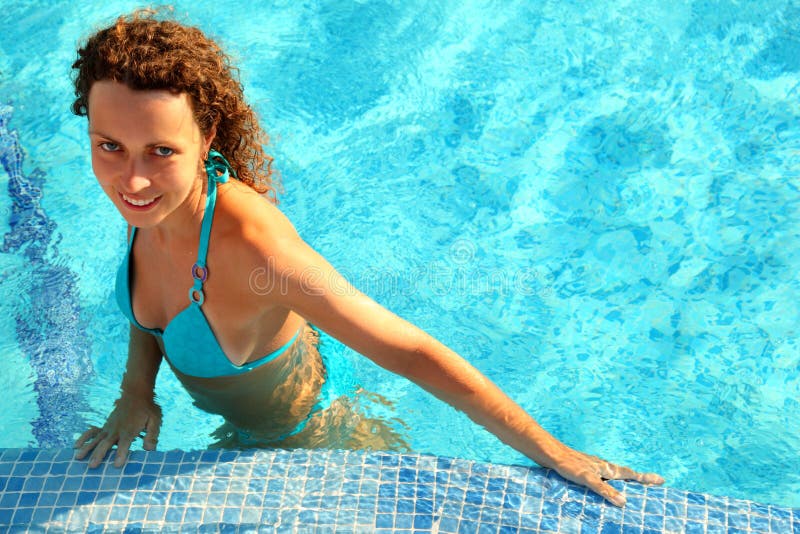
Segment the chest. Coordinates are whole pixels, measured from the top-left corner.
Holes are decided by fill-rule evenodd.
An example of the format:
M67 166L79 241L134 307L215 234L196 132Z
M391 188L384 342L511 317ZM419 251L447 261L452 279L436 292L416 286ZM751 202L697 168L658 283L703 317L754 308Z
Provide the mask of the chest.
M170 325L185 324L184 320L174 321L179 316L185 319L188 307L193 306L189 295L195 283L192 273L193 267L197 260L196 251L186 249L164 250L135 243L129 260L131 308L137 321L144 327L169 331ZM205 321L196 321L191 325L194 330L186 333L201 335L208 329L224 355L234 363L240 363L250 358L259 342L252 326L255 315L243 298L237 298L238 290L232 286L236 280L230 273L230 267L209 250L207 261L207 276L202 285L204 299L201 308Z

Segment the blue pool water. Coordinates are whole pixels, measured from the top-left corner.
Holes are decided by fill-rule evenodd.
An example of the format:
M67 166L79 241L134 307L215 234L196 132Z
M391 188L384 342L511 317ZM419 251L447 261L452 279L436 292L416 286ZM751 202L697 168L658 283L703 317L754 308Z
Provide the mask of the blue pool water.
M576 447L664 476L672 487L800 507L798 305L798 176L800 169L800 8L791 1L636 3L617 0L588 7L582 2L325 2L321 5L280 3L261 9L241 9L236 2L175 2L176 9L220 40L239 63L248 95L273 137L271 149L286 186L281 206L305 238L366 293L445 342L479 367L559 438ZM0 447L65 447L85 425L102 423L116 394L124 363L126 326L112 299L112 276L124 248L123 222L91 178L84 119L70 116L69 68L77 39L136 3L119 1L92 7L45 1L9 3L0 14L0 136L8 195L0 195L4 238L0 259L2 387L13 408L0 409ZM372 407L382 417L401 420L414 451L501 463L526 463L525 459L406 381L390 375L329 338L322 347L338 363L336 380L383 394L392 404ZM160 448L205 448L219 420L196 410L168 371L160 375L156 391L165 412ZM24 163L12 159L7 145L14 137L25 150Z

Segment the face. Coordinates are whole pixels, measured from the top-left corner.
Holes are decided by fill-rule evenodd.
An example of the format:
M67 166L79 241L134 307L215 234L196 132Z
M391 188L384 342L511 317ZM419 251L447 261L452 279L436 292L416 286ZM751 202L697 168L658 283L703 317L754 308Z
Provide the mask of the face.
M214 132L204 136L194 118L188 95L159 90L133 90L118 82L103 80L94 83L89 93L88 104L89 129L93 170L101 186L129 224L142 228L153 227L165 221L192 197L201 193L202 185L199 175L202 154L208 151Z

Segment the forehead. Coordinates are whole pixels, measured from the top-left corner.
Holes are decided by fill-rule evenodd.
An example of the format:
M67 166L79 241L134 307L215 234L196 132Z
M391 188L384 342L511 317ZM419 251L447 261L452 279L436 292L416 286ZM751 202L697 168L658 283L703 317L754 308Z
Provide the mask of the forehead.
M90 130L102 129L104 133L130 136L137 132L144 131L150 135L163 136L193 136L200 130L193 115L189 97L186 93L176 93L165 90L134 90L122 83L106 80L102 80L94 83L89 93L88 102L88 114Z

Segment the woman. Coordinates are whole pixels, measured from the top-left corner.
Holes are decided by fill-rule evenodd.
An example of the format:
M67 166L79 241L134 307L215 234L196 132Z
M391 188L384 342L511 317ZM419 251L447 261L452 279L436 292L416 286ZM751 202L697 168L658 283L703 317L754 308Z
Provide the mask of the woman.
M641 474L571 449L554 438L480 373L450 349L349 286L324 258L310 248L276 206L269 159L261 147L266 138L223 51L199 30L157 18L150 12L138 12L93 35L78 53L74 113L88 117L93 169L101 186L129 224L128 252L117 276L117 299L131 324L128 360L119 398L103 429L92 427L75 442L79 460L91 452L89 467L96 467L111 448L116 446L116 466L124 464L132 441L144 430L144 449L155 449L162 415L153 398L154 381L163 355L200 408L222 415L228 423L225 445L363 447L396 448L403 443L386 427L360 418L344 398L324 409L317 404L326 375L310 322L386 369L406 377L463 412L536 462L594 490L620 507L626 499L603 479L631 479L646 483L664 483L657 474Z

